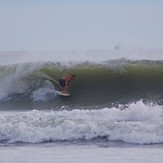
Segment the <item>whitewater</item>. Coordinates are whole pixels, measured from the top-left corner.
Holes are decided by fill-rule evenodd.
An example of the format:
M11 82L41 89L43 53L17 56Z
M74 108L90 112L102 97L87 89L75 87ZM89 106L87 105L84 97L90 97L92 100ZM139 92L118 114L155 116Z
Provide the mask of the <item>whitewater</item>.
M163 120L162 122L163 114L163 109L159 106L150 106L150 104L146 106L142 101L137 102L129 105L127 109L121 110L117 108L105 108L98 110L75 110L69 111L61 109L61 111L48 111L31 110L33 111L10 113L2 112L0 119L0 142L13 143L19 142L28 143L41 143L45 142L68 141L73 141L78 140L83 141L96 139L97 143L99 139L105 141L122 141L127 143L146 144L163 143Z
M59 52L0 52L0 145L0 154L2 162L83 162L121 162L122 158L126 162L162 162L163 156L163 99L163 62L161 58L162 51L153 51L141 52L140 58L134 58L138 52L134 51L133 58L128 58L124 55L131 51L124 52L120 55L118 51L103 51L77 51L66 52L65 56L65 51ZM57 86L52 79L58 80L66 74L77 74L77 79L71 83L70 90L71 97L61 97L57 95L56 90Z

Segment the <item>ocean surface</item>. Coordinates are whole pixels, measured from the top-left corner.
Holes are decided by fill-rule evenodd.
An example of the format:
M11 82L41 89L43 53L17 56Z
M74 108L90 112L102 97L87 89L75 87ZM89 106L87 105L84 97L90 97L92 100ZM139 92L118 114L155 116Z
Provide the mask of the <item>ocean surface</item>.
M148 162L150 157L152 161L160 162L163 158L162 152L163 144L163 61L161 58L162 51L145 51L131 53L131 51L120 53L116 51L94 51L78 52L74 51L68 52L63 51L61 52L0 52L0 153L4 162L11 162L12 159L15 162L45 162L45 160L40 161L38 157L32 160L27 159L26 151L30 152L29 157L33 158L40 153L47 153L48 162L54 162L54 158L58 162L98 162L102 159L102 162L107 162L107 160L120 162L123 159L127 158L126 162L130 162L133 158L134 162L141 161ZM69 91L71 95L70 97L63 97L58 95L56 91L57 87L56 83L63 75L76 74L77 79L71 82ZM122 156L117 160L115 149L119 153L122 149L124 153L129 153L128 157ZM99 153L99 159L88 159L93 156L89 153ZM75 157L64 153L71 151L79 157ZM21 151L22 157L16 159L17 151ZM152 154L159 153L158 159L149 156ZM12 155L9 159L4 156L6 152ZM140 159L139 151L145 154ZM52 156L53 153L58 153L56 157ZM109 150L112 156L108 155ZM35 150L39 151L34 154ZM83 157L87 158L85 161Z

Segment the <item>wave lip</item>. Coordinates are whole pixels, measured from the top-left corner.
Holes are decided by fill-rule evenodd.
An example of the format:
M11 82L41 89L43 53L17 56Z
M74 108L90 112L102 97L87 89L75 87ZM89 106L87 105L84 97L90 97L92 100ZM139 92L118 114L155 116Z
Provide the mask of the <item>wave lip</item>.
M103 138L108 139L108 141L122 141L127 143L142 144L146 144L163 143L163 123L162 119L163 115L163 111L161 106L145 105L142 101L138 101L140 102L129 104L128 109L122 110L115 108L105 108L101 110L76 110L68 111L64 110L60 111L42 111L34 110L26 112L16 113L2 114L0 117L0 141L3 142L14 143L18 142L33 143L39 143L49 141L55 142L56 141L62 141L85 140L89 140L100 137Z

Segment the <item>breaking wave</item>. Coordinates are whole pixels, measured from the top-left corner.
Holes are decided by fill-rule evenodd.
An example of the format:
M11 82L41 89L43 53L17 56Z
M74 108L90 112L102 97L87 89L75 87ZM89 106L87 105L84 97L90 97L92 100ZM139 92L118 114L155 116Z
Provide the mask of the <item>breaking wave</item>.
M53 110L49 111L43 111L35 110L23 112L1 112L0 119L0 142L14 143L18 142L31 143L51 142L62 141L87 140L91 140L97 138L103 139L109 141L121 141L129 143L144 144L148 144L163 143L163 109L161 106L150 104L146 105L141 101L127 105L129 107L122 110L118 108L113 107L109 108L104 108L100 110L81 110L75 109L71 111L63 110L57 111Z
M122 59L117 60L111 60L99 63L95 62L79 62L73 63L69 62L65 64L58 62L51 62L29 63L16 64L7 66L0 66L0 104L8 103L17 101L36 102L40 103L45 102L51 103L55 106L59 105L73 105L81 107L81 106L104 105L116 103L122 103L127 104L141 99L154 102L162 105L163 89L163 61L152 61L146 60L138 61L134 61ZM77 79L71 83L70 91L71 97L67 98L58 97L55 90L56 86L55 81L59 80L63 76L69 74L77 74Z

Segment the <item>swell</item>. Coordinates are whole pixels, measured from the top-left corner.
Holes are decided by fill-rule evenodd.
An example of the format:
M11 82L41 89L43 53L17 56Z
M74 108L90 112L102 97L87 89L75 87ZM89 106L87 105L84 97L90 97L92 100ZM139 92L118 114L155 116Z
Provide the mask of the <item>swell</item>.
M110 105L118 103L128 103L142 99L152 101L157 103L162 104L163 90L163 61L151 61L145 60L139 61L135 61L120 59L118 60L112 60L104 62L98 63L85 62L81 63L58 63L60 62L30 63L20 64L9 66L1 66L0 71L1 103L15 101L20 101L35 102L44 102L49 103L45 106L50 105L56 106L65 105L85 106L98 105ZM51 79L59 80L63 76L68 74L76 74L77 79L71 83L70 90L71 97L67 98L57 97L55 90L56 85Z

